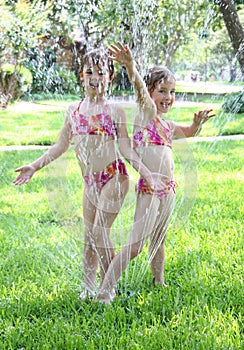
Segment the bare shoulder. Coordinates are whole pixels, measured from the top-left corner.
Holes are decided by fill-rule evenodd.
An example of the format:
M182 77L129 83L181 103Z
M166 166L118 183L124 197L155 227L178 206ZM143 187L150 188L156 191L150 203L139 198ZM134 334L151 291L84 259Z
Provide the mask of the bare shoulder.
M69 120L70 118L73 114L76 109L77 109L79 105L79 101L78 101L76 102L75 102L71 104L67 107L66 114L66 119L68 118Z
M77 101L75 102L74 102L68 106L67 111L73 111L78 108L78 106L80 102L81 101Z

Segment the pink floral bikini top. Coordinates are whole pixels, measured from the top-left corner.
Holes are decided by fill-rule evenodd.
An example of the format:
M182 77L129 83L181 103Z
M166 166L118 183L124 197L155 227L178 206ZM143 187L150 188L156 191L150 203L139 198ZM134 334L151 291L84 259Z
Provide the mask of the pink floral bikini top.
M173 133L170 127L170 123L165 120L158 117L157 117L151 121L148 125L138 132L133 136L134 146L137 147L151 145L165 145L171 148L172 148L172 139Z
M107 112L108 108L108 105L105 105L105 108L103 112L99 114L90 116L87 116L79 113L79 108L82 102L83 102L83 98L79 104L77 108L74 112L72 116L73 120L75 124L75 128L76 132L80 135L86 134L93 135L104 135L115 136L116 134L116 129L110 117Z

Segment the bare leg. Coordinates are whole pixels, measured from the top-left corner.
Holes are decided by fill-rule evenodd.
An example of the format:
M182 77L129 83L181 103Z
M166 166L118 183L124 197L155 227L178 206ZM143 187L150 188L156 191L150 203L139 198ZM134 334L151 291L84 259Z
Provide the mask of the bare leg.
M166 286L164 279L164 245L166 238L167 230L170 218L173 210L174 202L174 193L169 193L167 197L163 198L160 204L159 210L160 210L159 222L158 222L157 226L151 236L149 251L149 259L151 263L151 266L154 284L159 285Z
M101 283L108 268L109 264L114 256L114 249L109 236L111 227L122 205L129 186L129 181L127 176L123 175L119 175L119 177L111 179L104 187L100 193L94 188L85 187L83 199L83 212L85 227L84 252L83 261L85 291L79 297L84 298L88 296L93 296L96 284L96 276L99 264L100 265Z
M112 225L116 218L120 210L129 187L129 181L127 176L123 175L119 175L119 177L115 177L108 182L104 187L101 192L99 199L94 222L93 235L96 246L96 250L99 257L100 271L100 285L103 283L104 277L108 269L109 265L114 257L114 248L112 242L110 238L110 232Z
M110 214L102 212L97 209L96 217L94 225L93 234L93 238L96 246L96 250L100 267L100 284L102 283L105 274L107 270L110 263L114 257L115 253L114 252L114 248L112 242L110 238L110 232L111 226L115 219L118 214Z
M96 208L89 200L85 190L83 201L83 213L85 229L84 236L83 264L83 276L84 280L85 290L80 296L82 299L88 296L92 296L94 292L96 283L96 275L98 267L98 257L96 251L94 242L92 240L92 234L94 219L95 221Z
M121 250L115 257L112 261L105 276L103 283L99 290L98 295L98 300L105 303L109 304L112 298L111 297L113 289L116 283L131 260L137 256L141 252L144 245L149 234L153 230L158 213L158 208L160 203L158 199L154 196L144 194L146 195L138 196L134 219L133 228L131 236L128 244L124 247Z
M151 267L153 279L154 284L157 285L167 286L164 281L164 245L165 239L164 239L158 248L152 259L151 263Z

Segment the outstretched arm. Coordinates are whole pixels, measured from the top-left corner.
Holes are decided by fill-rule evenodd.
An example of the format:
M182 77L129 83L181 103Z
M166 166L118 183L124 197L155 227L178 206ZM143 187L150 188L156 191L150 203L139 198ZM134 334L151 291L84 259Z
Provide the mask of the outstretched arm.
M108 57L113 60L117 61L125 65L129 78L135 89L139 104L140 107L144 109L144 113L149 112L149 118L152 117L152 108L156 114L156 109L155 105L150 96L146 86L136 67L136 63L133 59L131 51L128 46L129 45L124 45L120 42L118 42L118 46L114 45L110 45L109 51L112 55Z
M15 169L15 172L19 172L19 175L12 181L16 185L21 185L29 182L35 172L39 170L60 156L68 149L71 139L71 130L70 126L68 122L68 115L65 120L64 124L59 137L57 143L55 144L46 152L39 158L32 163Z
M192 124L188 126L177 125L175 129L174 135L176 136L187 137L197 136L200 132L202 128L202 125L211 118L215 116L216 114L210 112L214 111L211 109L209 110L198 111L197 113L194 113L194 116Z

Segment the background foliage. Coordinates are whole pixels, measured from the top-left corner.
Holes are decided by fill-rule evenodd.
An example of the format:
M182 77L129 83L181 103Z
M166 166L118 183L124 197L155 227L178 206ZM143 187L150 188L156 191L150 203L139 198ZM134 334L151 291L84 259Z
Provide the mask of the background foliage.
M85 0L79 1L69 0L65 2L58 0L38 0L30 1L26 0L10 1L0 0L0 7L2 15L0 19L0 64L9 63L20 66L24 65L32 71L33 76L32 93L42 90L53 92L60 91L74 93L78 85L73 75L67 72L62 75L61 71L65 68L65 62L57 61L57 54L63 53L64 61L68 53L72 55L74 61L68 69L76 75L81 56L91 47L106 46L119 40L129 44L143 74L148 66L154 64L164 64L173 70L179 78L189 78L191 70L198 71L200 78L206 81L210 79L225 80L242 80L234 48L225 28L224 22L219 9L222 1L199 0L195 1L183 0L149 1L143 0L137 1L121 0L117 2L110 0ZM243 24L243 3L239 0L234 8L238 10L236 20ZM125 80L124 89L129 87L128 81ZM232 3L232 0L225 0L226 3ZM68 78L72 83L68 87ZM73 82L77 86L72 89ZM62 91L62 84L66 85ZM117 84L122 89L123 85Z

